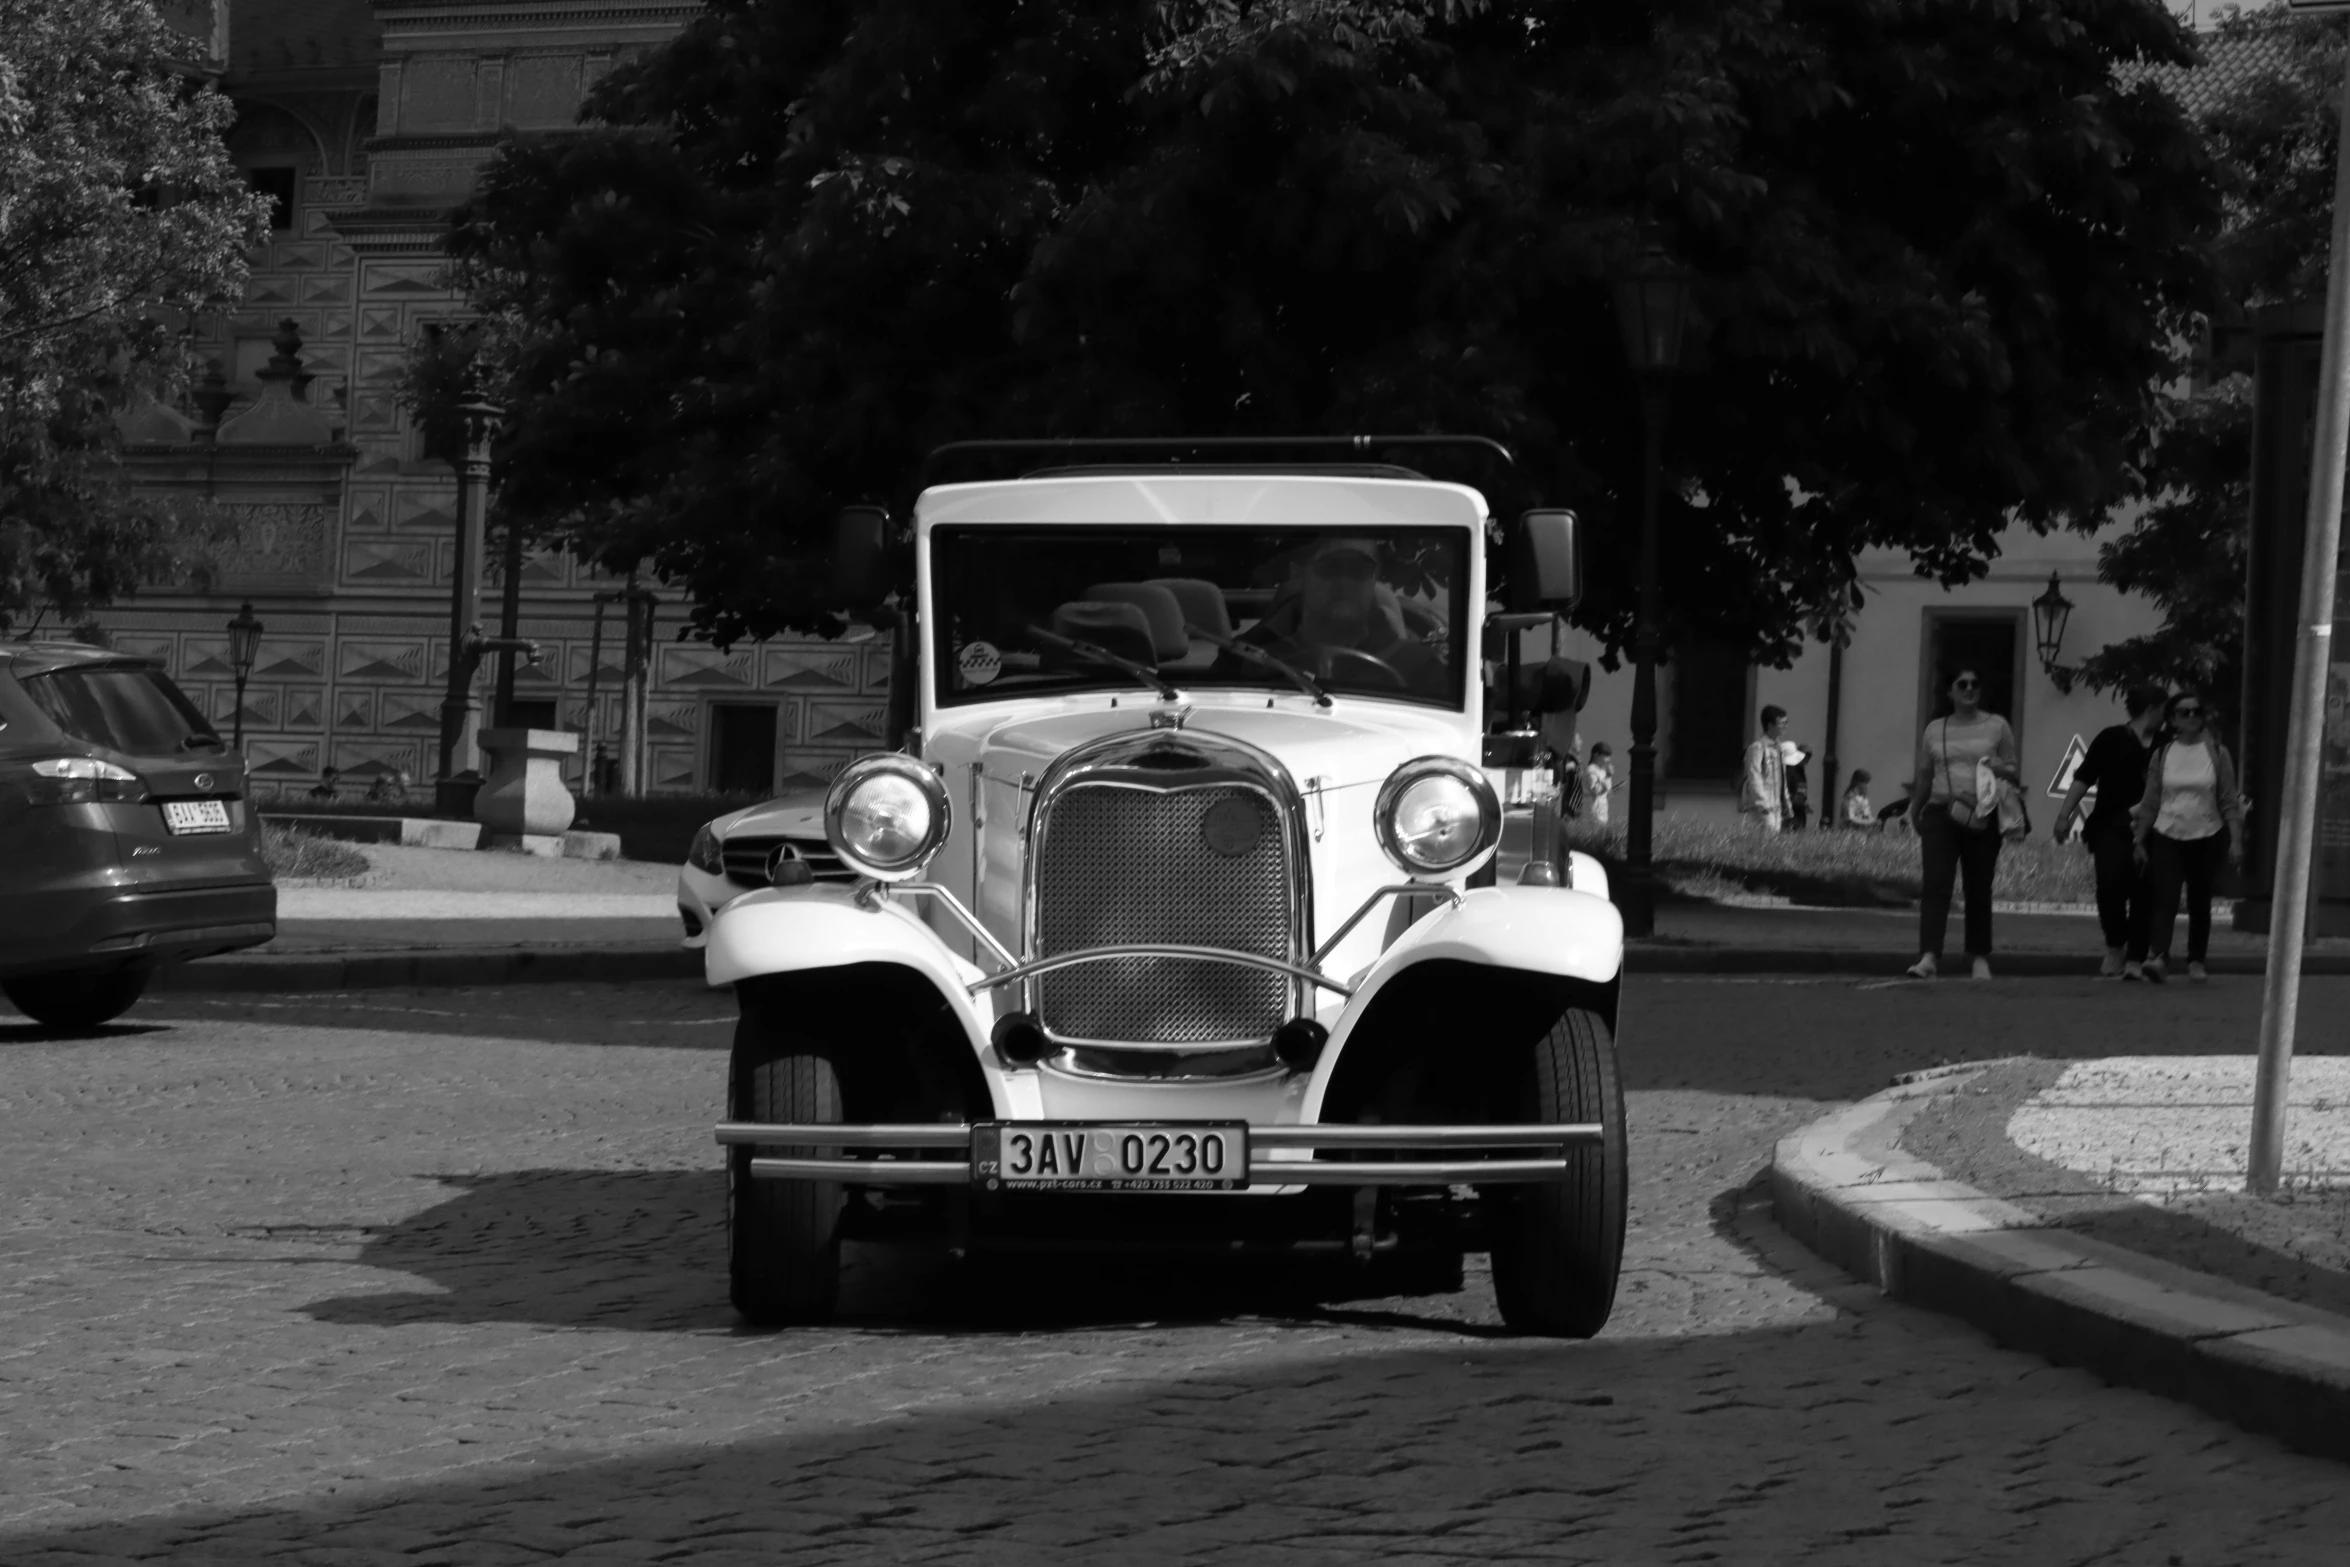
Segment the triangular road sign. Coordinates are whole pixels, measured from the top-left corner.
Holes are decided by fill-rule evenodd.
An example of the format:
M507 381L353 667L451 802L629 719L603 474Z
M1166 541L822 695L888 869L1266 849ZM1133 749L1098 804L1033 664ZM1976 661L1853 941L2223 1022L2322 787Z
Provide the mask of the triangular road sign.
M2077 732L2071 738L2058 769L2048 786L2048 797L2061 801L2069 791L2077 771L2086 758L2088 746ZM2094 798L2093 789L2087 798Z

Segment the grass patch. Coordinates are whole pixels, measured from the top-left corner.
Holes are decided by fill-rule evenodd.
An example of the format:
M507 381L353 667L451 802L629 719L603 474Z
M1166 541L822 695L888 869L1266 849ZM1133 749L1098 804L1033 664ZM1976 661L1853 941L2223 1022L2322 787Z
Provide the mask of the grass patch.
M1785 897L1797 902L1835 906L1900 906L1916 902L1923 888L1919 840L1912 835L1838 830L1769 834L1737 825L1695 823L1668 817L1659 819L1651 852L1664 882L1688 895L1718 897L1729 891ZM2003 844L1994 877L1994 896L2001 901L2079 904L2094 900L2094 869L2088 849L2037 836ZM1574 846L1614 867L1623 863L1623 830L1576 823L1568 831Z
M369 871L371 863L350 843L293 829L263 823L263 856L277 879L349 879Z

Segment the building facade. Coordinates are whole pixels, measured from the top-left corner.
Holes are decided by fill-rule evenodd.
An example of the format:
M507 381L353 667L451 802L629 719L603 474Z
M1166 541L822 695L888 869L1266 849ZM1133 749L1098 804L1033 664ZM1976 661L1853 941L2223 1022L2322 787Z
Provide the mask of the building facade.
M191 37L191 68L213 77L238 108L230 155L274 204L270 237L252 256L252 284L241 310L204 326L198 349L212 368L182 408L143 408L125 423L130 457L145 484L210 498L237 519L238 541L205 590L149 590L101 615L114 645L159 657L226 731L241 725L259 784L272 792L307 791L332 767L346 792L405 775L411 799L429 799L447 674L458 481L448 462L428 457L394 394L408 351L423 333L464 314L441 275L444 225L507 129L553 131L574 124L583 94L605 71L669 38L697 9L698 0L173 0L165 8ZM644 739L645 779L652 790L766 793L821 782L884 731L885 646L776 640L723 650L675 639L686 610L667 592L656 610ZM619 747L623 615L595 599L622 586L553 551L524 559L519 634L541 644L542 665L516 672L517 721L590 732L606 752ZM238 712L226 623L247 600L267 628ZM483 596L487 629L495 634L501 577L493 547ZM476 693L487 713L495 661L485 662Z

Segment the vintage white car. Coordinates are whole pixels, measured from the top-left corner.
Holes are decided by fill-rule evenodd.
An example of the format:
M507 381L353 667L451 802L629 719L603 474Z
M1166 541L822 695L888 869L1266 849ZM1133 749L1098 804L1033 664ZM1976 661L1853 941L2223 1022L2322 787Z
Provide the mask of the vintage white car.
M1540 511L1495 528L1479 491L1388 464L1226 463L1212 468L1107 460L1000 481L938 484L921 492L910 522L918 727L904 750L853 761L821 801L759 806L704 827L681 874L679 904L713 986L733 986L741 1005L726 1115L732 1301L753 1322L819 1321L834 1310L842 1240L930 1237L954 1249L1197 1247L1216 1254L1322 1251L1441 1278L1467 1251L1488 1250L1500 1313L1520 1331L1588 1337L1609 1317L1625 1231L1625 1133L1615 1050L1623 929L1596 861L1541 848L1516 885L1492 885L1503 811L1486 774L1481 652L1492 552L1513 606L1554 611L1574 599L1575 519Z

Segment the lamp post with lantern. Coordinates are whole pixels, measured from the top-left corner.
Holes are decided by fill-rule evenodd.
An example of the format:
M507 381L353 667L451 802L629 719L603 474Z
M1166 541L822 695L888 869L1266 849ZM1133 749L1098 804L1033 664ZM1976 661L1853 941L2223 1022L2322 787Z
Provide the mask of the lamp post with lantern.
M2052 571L2047 588L2031 602L2035 625L2037 651L2043 671L2061 691L2069 693L2075 672L2061 665L2058 659L2070 615L2075 606L2062 592L2058 573Z
M1626 893L1623 909L1626 934L1643 936L1653 934L1655 893L1652 857L1657 709L1655 672L1660 640L1658 596L1658 510L1663 438L1671 377L1680 369L1690 321L1689 277L1651 234L1635 264L1611 281L1627 362L1639 388L1644 435L1634 691L1631 710Z
M249 676L256 661L259 640L264 630L264 623L254 616L252 603L248 601L241 604L238 614L227 623L229 653L234 683L234 702L232 747L241 752L245 694Z

